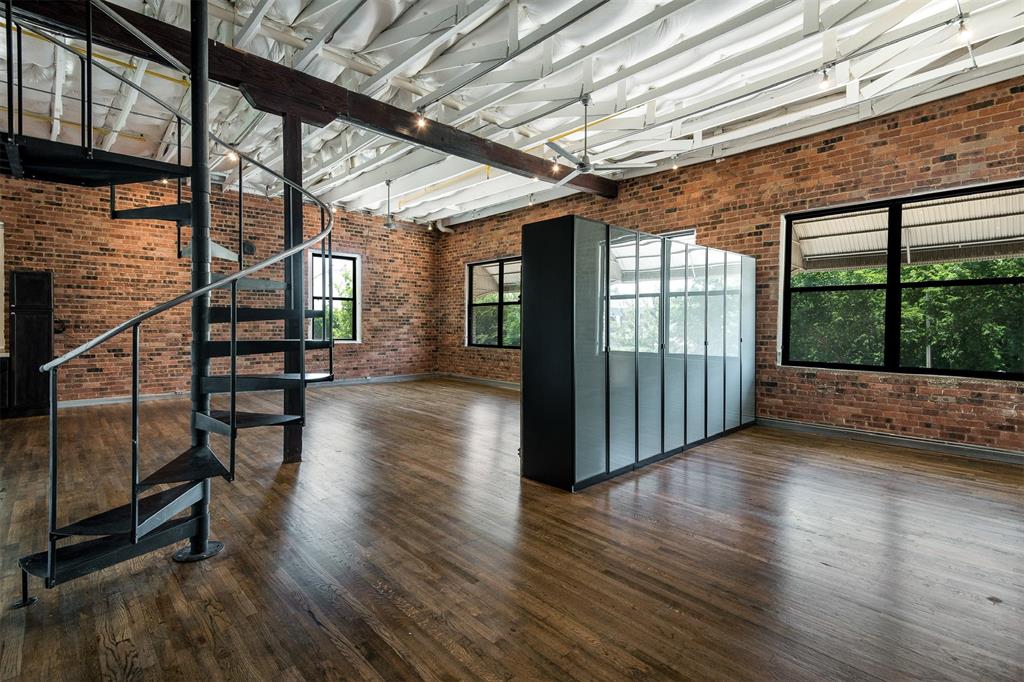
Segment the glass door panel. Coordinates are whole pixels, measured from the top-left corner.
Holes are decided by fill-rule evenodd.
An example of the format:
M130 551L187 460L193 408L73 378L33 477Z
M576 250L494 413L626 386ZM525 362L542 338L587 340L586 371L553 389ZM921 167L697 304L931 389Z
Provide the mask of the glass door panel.
M742 272L741 291L741 401L742 423L746 424L755 420L755 359L756 337L755 331L756 309L756 289L755 282L756 262L754 258L743 255L741 268Z
M707 362L706 429L708 437L720 434L724 429L725 395L725 297L726 253L715 249L708 249L707 274Z
M667 291L664 359L664 407L663 414L665 451L671 451L681 448L685 442L685 405L686 315L686 293L687 271L686 256L687 244L679 238L670 238L666 240Z
M687 250L686 258L685 289L685 361L686 443L690 444L704 439L706 435L706 350L707 287L707 248L691 245Z
M638 306L637 405L638 423L638 459L642 460L662 454L662 338L661 319L662 289L662 238L641 234L638 246L639 257L637 271Z
M577 219L575 231L574 262L574 354L575 410L575 481L579 482L606 473L606 372L603 333L605 317L606 253L606 225Z
M610 472L634 464L636 460L637 358L637 281L638 241L637 234L620 228L609 227L610 255L608 264L609 318L608 326L609 338L608 370L609 444Z
M725 429L731 429L740 426L740 332L741 310L741 262L739 254L727 253L724 297L725 307L725 350L724 354L725 372Z

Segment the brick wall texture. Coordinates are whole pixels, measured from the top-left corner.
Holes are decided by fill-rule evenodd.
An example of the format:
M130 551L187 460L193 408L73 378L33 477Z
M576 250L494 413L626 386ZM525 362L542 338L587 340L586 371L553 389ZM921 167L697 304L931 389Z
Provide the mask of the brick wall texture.
M1024 176L1024 79L1016 79L919 107L707 163L625 181L616 200L579 195L459 226L456 233L440 236L413 228L384 229L380 218L340 212L334 249L363 256L362 343L335 348L336 375L347 378L441 372L518 382L519 351L465 347L465 265L469 262L519 254L521 224L572 213L652 233L695 227L700 243L758 257L758 351L757 413L760 417L786 419L1024 452L1024 385L1014 382L778 367L776 363L780 217L787 212ZM56 319L66 321L68 331L56 336L56 353L62 353L136 313L188 289L188 260L175 258L175 230L171 223L109 220L106 191L0 178L0 219L6 223L5 277L14 269L54 270ZM142 389L146 394L188 390L188 310L181 307L144 326ZM129 393L130 334L69 365L62 373L61 399L119 396ZM258 250L248 263L281 249L281 203L246 195L246 236ZM234 244L236 193L214 191L213 239L230 247ZM119 207L173 202L173 187L156 184L120 190ZM280 332L279 323L247 324L240 338ZM275 360L248 358L243 367L276 370ZM318 231L319 214L307 208L307 235ZM324 352L310 353L309 369L325 366ZM281 294L245 294L245 303ZM232 264L215 260L214 269L230 271ZM278 266L265 276L282 277Z
M1024 384L1014 382L782 367L776 365L780 222L784 213L943 188L1024 177L1024 79L1016 79L911 109L710 162L624 181L615 201L581 194L458 226L458 233L444 237L440 254L440 344L437 363L441 371L517 382L519 374L518 351L464 347L465 261L519 254L522 224L573 213L652 234L696 227L698 243L758 257L757 416L993 447L1024 453Z

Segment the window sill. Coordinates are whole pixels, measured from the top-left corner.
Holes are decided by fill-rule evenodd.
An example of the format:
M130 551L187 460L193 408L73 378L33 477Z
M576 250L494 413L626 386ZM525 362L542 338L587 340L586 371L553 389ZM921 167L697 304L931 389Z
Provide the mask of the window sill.
M472 344L464 343L464 348L471 349L479 349L502 350L513 350L517 351L521 350L521 346L510 347L512 346L499 346L479 344Z

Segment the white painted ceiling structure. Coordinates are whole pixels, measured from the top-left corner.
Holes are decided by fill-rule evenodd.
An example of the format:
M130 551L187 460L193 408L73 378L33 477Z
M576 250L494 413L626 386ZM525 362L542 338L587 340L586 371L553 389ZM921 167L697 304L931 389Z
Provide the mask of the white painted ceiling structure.
M654 163L655 167L611 173L617 179L681 167L870 118L1024 74L1024 0L327 0L210 0L211 37L407 109L501 143L552 159L551 140L576 153L582 152L583 94L591 96L589 146L594 161ZM391 180L391 209L400 222L450 225L575 193L573 189L496 170L338 123L304 129L304 183L320 197L350 211L386 212L386 180ZM80 81L78 60L38 39L25 36L26 134L78 141ZM97 69L95 76L97 143L106 149L175 160L177 131L166 111ZM213 86L210 117L215 131L272 167L281 167L281 119L254 111L237 90ZM174 70L99 48L100 59L159 96L188 110L188 82ZM118 4L187 29L188 0L113 0ZM281 191L264 172L245 169L242 180L249 191L274 195ZM237 162L216 148L214 170L230 188L238 182ZM189 130L183 139L187 164Z

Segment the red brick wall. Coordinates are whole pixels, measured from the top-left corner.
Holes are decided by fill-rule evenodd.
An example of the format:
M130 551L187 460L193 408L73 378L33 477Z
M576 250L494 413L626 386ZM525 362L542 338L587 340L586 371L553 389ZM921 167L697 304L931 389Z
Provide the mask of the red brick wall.
M66 322L68 331L55 337L55 353L63 353L135 314L189 289L189 262L177 258L173 223L111 220L108 216L108 191L0 178L0 221L5 222L5 278L14 269L52 270L55 274L55 318ZM431 372L436 364L437 311L434 290L436 278L436 238L422 230L410 229L385 230L380 219L356 214L338 214L334 250L362 255L362 344L339 344L335 350L335 374L345 378ZM189 308L186 304L151 320L142 327L142 389L145 394L187 390L189 375ZM126 333L61 369L60 398L66 400L127 395L130 390L130 333ZM246 238L256 245L256 254L245 258L249 265L282 249L282 202L246 196ZM237 194L213 191L213 239L234 250ZM124 208L173 202L173 187L154 184L119 189L118 206ZM239 338L257 338L269 330L280 339L282 322L241 325ZM280 305L281 293L240 292L240 304ZM279 358L245 358L243 367L267 370L279 367ZM306 212L306 236L319 232L319 214L310 207ZM326 365L326 351L317 351L307 361L312 370ZM214 259L213 270L229 272L235 268L230 262ZM281 279L283 270L278 264L259 276ZM214 293L214 304L226 304L227 293ZM226 335L226 325L216 325L214 335Z
M613 201L582 194L463 225L442 240L440 255L441 326L438 370L517 382L519 376L517 351L464 348L465 262L519 253L520 227L525 223L572 213L652 233L696 227L700 243L758 257L758 415L1007 449L1024 452L1024 387L1019 383L843 371L809 370L776 366L780 217L787 212L980 182L1024 177L1024 79L1017 79L890 115L711 162L622 182L619 198Z

